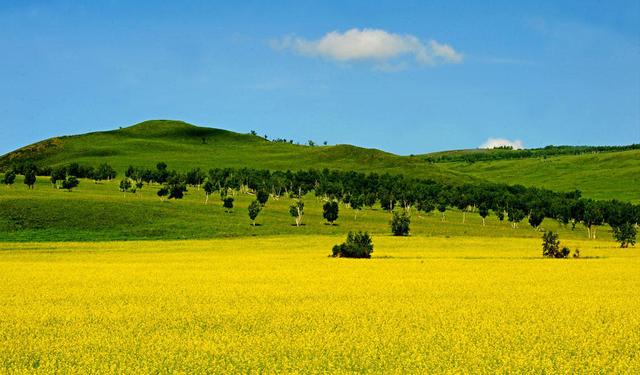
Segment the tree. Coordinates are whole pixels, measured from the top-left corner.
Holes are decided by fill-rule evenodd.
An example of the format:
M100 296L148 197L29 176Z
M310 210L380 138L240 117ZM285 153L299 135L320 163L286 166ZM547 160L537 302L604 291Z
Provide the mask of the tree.
M542 246L543 248L543 256L551 258L565 258L569 256L570 250L566 247L560 248L560 242L558 239L558 235L552 231L548 231L543 234L543 242Z
M512 228L516 228L518 227L518 223L525 217L525 214L523 210L516 208L511 207L507 212L508 217L508 221L512 223Z
M358 233L349 232L345 243L339 245L335 245L332 250L332 256L335 257L360 258L371 258L371 254L373 251L372 239L367 232L356 232Z
M52 170L50 180L54 188L59 188L58 183L65 180L67 175L66 172L66 168L62 167L57 167Z
M354 220L357 220L357 216L359 211L363 208L364 202L364 195L356 195L350 198L350 205L351 207L354 211L355 212L354 216Z
M541 210L535 209L531 211L531 212L528 219L529 224L537 231L544 218L544 214Z
M585 203L583 212L582 216L582 220L583 224L587 227L588 233L588 238L595 239L596 234L596 230L594 226L603 224L604 220L604 216L601 208L599 203L595 201L590 200Z
M441 221L444 222L445 220L445 212L447 207L446 203L442 202L438 202L437 207L438 210L441 214Z
M206 174L199 168L195 168L187 172L186 177L186 183L192 186L196 186L198 191L200 187L200 186L206 178Z
M259 202L261 206L264 206L268 200L269 198L269 194L267 191L260 189L262 190L258 190L256 194L257 201Z
M77 187L79 184L79 180L74 176L68 176L62 183L62 188L67 190L67 191L71 192L73 188Z
M168 199L182 199L184 196L184 192L187 191L186 186L182 184L176 183L177 184L173 184L169 185L169 192Z
M233 207L234 198L232 197L226 197L224 198L223 199L223 207L225 208L225 212L229 212Z
M394 236L409 236L409 231L410 219L409 214L404 210L399 211L393 211L393 217L391 221L391 229Z
M33 189L36 181L36 172L34 169L30 169L25 172L24 179L24 184L27 185L28 189Z
M164 199L169 193L169 189L167 186L163 186L158 190L157 195L161 201L164 201Z
M93 172L92 176L91 176L96 184L98 181L105 180L110 180L116 177L117 172L109 165L105 163L103 163ZM130 177L132 176L127 176Z
M124 193L126 193L131 187L131 180L130 182L129 178L125 178L121 180L119 186L119 190Z
M634 224L630 222L627 222L623 224L615 227L613 227L613 235L617 242L619 242L621 248L626 248L630 245L635 246L637 233L637 230Z
M479 205L479 214L482 218L482 225L485 226L485 220L489 213L489 209L486 203L485 204L484 202Z
M214 189L215 189L213 184L211 181L207 180L204 184L203 187L204 192L205 190L205 204L207 204L209 199L209 196L213 193Z
M252 224L255 228L255 221L262 208L262 205L257 200L253 200L255 201L252 201L248 208L248 212L249 216L252 221Z
M334 222L337 220L339 211L339 207L337 202L335 201L328 201L330 202L326 202L323 206L323 218L327 220L331 225L334 225Z
M1 182L7 186L8 187L14 184L16 177L16 173L12 170L8 170L4 175Z
M290 215L295 218L296 225L298 228L301 224L304 213L304 202L303 202L299 200L290 206L289 211Z

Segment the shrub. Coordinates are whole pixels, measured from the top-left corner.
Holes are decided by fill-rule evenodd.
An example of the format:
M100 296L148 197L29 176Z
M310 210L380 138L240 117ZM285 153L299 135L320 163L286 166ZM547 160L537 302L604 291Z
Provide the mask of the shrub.
M73 191L71 190L79 185L79 180L74 176L68 176L62 183L62 188L67 190L68 191Z
M617 242L619 242L621 248L626 248L630 245L635 246L636 241L637 231L633 223L628 222L612 228L613 229L613 235Z
M371 258L371 254L373 251L373 247L372 240L368 233L359 231L358 233L349 232L345 243L333 246L332 255L334 257L359 258Z
M407 212L403 210L399 212L397 211L393 212L393 217L391 221L391 229L394 236L408 236L409 232L410 218Z
M552 230L543 234L543 245L542 243L543 251L543 256L551 258L567 258L570 252L569 248L565 246L560 249L560 242L558 239L558 234L554 233Z
M165 196L166 197L169 193L169 188L165 186L163 186L158 190L157 194L161 201L163 201Z
M232 197L227 197L223 199L223 206L225 209L225 211L229 212L233 207L234 198Z

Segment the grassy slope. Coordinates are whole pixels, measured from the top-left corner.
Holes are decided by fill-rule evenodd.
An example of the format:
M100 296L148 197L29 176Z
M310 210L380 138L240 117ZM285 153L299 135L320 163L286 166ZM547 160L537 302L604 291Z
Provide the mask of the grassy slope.
M208 205L204 205L204 192L191 188L183 200L160 202L156 195L159 186L146 186L137 194L118 192L117 181L95 184L84 179L74 192L53 189L45 178L40 178L34 190L29 192L20 182L11 188L0 187L0 241L81 241L149 239L185 239L236 236L303 234L308 235L344 235L351 230L365 230L378 235L389 235L390 214L380 209L366 209L359 212L356 220L354 210L341 205L337 226L325 225L322 215L322 202L310 195L305 200L304 227L296 227L287 210L293 201L288 198L270 199L258 218L259 227L251 227L246 208L255 196L240 194L236 196L235 208L231 214L225 212L217 195L212 196ZM525 221L519 229L512 229L507 222L499 222L493 215L488 218L486 227L481 226L481 219L477 213L468 213L466 223L462 225L462 213L455 211L446 212L447 222L441 222L439 213L419 214L414 211L411 226L412 236L444 236L539 237L540 233L533 230ZM579 225L574 232L567 228L560 228L553 220L545 220L543 227L560 231L562 238L586 238L586 231ZM597 230L600 238L611 239L607 226Z
M614 198L639 203L640 199L640 150L592 154L560 156L545 158L535 158L478 162L472 163L457 162L439 163L438 165L453 171L496 182L544 187L558 191L581 190L585 196L600 199L610 199Z
M35 157L37 164L46 165L66 164L74 161L81 164L94 165L104 162L111 164L121 173L130 165L153 167L160 161L164 161L172 168L184 171L195 166L207 170L214 167L248 167L277 170L295 170L313 168L319 169L323 168L369 172L408 174L421 177L452 181L467 181L471 179L456 172L446 170L436 165L430 165L417 158L404 157L376 150L346 145L310 147L290 144L269 142L259 137L217 129L197 127L183 122L155 120L119 130L56 138L27 147L0 158L0 167L10 165L11 160ZM201 141L205 137L206 145Z

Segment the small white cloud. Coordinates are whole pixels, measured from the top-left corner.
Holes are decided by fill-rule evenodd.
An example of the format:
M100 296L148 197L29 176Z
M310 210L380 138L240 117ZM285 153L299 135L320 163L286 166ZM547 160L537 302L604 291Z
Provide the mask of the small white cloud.
M318 40L309 40L291 35L270 43L273 48L283 50L292 50L303 55L313 57L322 57L342 62L353 61L371 60L377 62L379 66L387 67L391 66L395 67L399 64L390 65L387 61L404 56L412 55L419 64L461 63L463 59L463 55L453 49L450 45L438 43L435 39L425 43L415 36L407 34L402 35L388 32L380 29L360 29L354 28L344 32L334 31L328 33Z
M494 148L501 147L509 146L516 150L524 148L524 143L520 140L511 140L500 138L488 138L483 144L479 146L479 148L490 149Z

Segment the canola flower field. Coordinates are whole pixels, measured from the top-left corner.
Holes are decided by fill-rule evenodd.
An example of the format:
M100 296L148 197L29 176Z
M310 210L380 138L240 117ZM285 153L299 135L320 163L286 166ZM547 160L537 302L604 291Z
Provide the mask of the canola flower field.
M374 251L372 260L328 258L332 246L344 237L314 235L179 241L80 243L0 243L0 372L11 373L253 373L448 373L531 373L640 373L640 255L637 249L620 249L610 241L567 240L565 244L581 250L582 259L542 259L539 239L471 237L407 237L374 236Z

